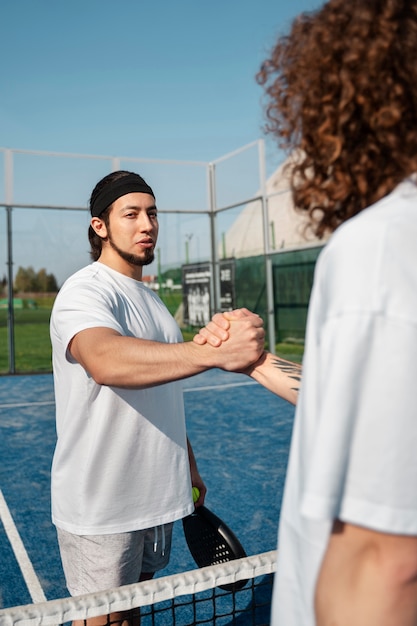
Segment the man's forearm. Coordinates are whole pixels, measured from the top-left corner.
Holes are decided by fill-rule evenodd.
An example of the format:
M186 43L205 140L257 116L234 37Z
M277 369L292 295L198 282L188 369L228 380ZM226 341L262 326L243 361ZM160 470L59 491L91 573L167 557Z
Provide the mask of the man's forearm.
M83 330L74 337L70 345L71 354L86 370L98 384L123 387L143 388L189 377L211 368L217 367L227 370L239 370L247 367L258 359L263 350L264 332L261 324L256 326L249 318L235 325L228 341L216 349L209 344L199 345L193 342L170 344L123 336L109 328L94 328Z

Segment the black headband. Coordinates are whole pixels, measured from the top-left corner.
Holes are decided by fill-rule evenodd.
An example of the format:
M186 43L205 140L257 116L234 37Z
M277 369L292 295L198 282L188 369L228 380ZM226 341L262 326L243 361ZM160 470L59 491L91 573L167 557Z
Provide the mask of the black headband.
M133 192L147 193L155 197L151 188L142 177L136 174L132 173L105 185L103 189L98 193L91 206L91 213L92 217L99 217L103 211L109 207L112 203L120 197Z

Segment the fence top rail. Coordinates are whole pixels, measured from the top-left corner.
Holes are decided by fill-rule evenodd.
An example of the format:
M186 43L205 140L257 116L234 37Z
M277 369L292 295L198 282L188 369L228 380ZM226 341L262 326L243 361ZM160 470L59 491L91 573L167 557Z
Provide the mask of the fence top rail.
M88 207L84 206L58 205L34 204L9 203L0 201L0 207L22 209L42 209L61 210L84 211L88 211ZM213 210L216 214L222 212L232 209L251 204L262 199L263 195L255 195L255 196L230 204L223 206L217 207ZM209 214L213 212L209 209L198 209L194 210L186 209L158 209L158 214ZM279 191L266 194L265 198L270 198L288 193L289 189L279 190Z
M259 145L260 141L263 141L258 139L243 146L235 150L216 159L212 161L213 166L214 165L218 164L235 156L245 151L254 146Z
M50 151L33 150L10 148L0 147L0 152L8 153L24 154L42 156L49 156L65 158L71 158L94 159L100 160L123 161L149 163L173 164L202 166L207 167L209 163L204 161L181 160L167 159L160 159L140 157L132 157L120 155L100 155L77 153L70 153Z
M0 207L3 207L7 209L14 209L59 210L84 211L89 211L88 207L84 206L55 205L46 205L42 204L38 205L34 204L28 204L8 203L0 202ZM158 209L158 214L187 214L198 215L211 213L206 209L197 210L175 209Z

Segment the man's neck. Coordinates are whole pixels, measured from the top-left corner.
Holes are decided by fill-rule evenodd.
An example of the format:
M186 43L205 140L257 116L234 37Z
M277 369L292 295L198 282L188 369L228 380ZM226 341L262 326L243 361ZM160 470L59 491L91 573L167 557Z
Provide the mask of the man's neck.
M107 266L116 271L128 277L138 281L142 281L143 267L139 265L133 264L128 262L119 256L118 254L111 250L112 251L103 250L98 260L98 262L102 263Z

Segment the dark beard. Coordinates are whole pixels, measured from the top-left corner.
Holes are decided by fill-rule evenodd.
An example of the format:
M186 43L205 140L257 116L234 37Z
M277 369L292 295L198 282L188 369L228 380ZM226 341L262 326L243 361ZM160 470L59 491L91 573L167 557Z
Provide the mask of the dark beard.
M154 259L154 249L146 249L144 257L133 254L128 253L118 248L116 244L112 240L110 234L108 236L108 241L112 248L118 253L121 258L127 262L132 265L140 266L144 266L148 265L152 263Z

